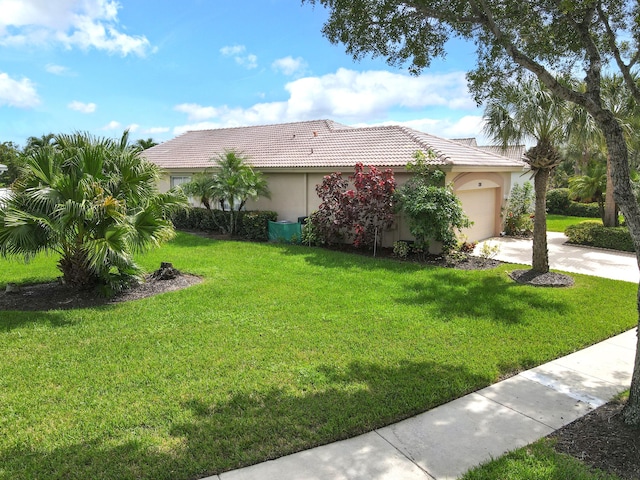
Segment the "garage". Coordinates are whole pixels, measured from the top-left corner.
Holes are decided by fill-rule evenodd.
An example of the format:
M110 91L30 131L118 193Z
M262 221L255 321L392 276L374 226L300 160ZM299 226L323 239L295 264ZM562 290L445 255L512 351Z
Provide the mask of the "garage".
M466 236L468 241L480 241L492 237L496 235L496 201L498 188L480 188L482 189L464 190L457 191L456 194L462 202L463 209L466 214L475 224L471 227L463 230L462 233Z

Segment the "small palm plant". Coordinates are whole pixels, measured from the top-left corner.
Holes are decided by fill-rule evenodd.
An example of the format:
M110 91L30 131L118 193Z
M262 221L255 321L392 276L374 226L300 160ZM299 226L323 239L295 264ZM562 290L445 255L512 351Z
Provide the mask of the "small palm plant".
M128 145L128 131L121 140L99 139L86 134L57 135L53 144L34 149L25 159L24 171L14 186L5 208L0 211L0 255L5 256L22 256L27 258L43 251L55 252L61 256L58 265L64 282L80 289L85 289L100 285L106 287L108 291L121 288L140 275L141 271L133 259L133 255L172 238L174 230L168 214L187 205L186 198L180 190L161 194L156 187L160 172L156 166L138 156L140 149Z

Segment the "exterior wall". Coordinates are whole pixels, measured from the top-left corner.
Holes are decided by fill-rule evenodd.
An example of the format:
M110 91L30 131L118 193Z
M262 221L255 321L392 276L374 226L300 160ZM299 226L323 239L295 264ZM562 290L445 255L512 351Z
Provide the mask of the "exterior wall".
M247 210L271 210L278 213L278 220L297 221L298 217L307 215L306 205L308 196L307 191L306 173L267 173L265 175L271 194L271 198L260 198L256 201L249 201L246 206Z
M308 216L318 208L320 201L315 189L322 181L324 176L332 172L333 170L310 172L264 172L271 192L271 198L261 198L254 202L250 201L247 205L247 210L271 210L278 212L278 220L297 221L298 217ZM491 236L498 235L502 229L501 210L515 180L527 180L527 176L521 177L521 173L506 172L502 173L490 172L448 172L446 179L447 183L453 182L455 193L465 197L465 192L477 192L466 195L474 205L462 205L471 215L483 205L477 205L479 199L484 198L492 213L485 218L493 218L493 225L488 227L491 232ZM383 246L392 246L396 240L412 240L406 219L398 215L394 224L390 230L383 233ZM181 171L172 171L164 175L160 180L159 187L161 191L167 191L170 187L170 176L191 176L195 172ZM394 174L399 187L411 177L407 171L398 171ZM342 176L346 177L352 172L344 171ZM484 192L484 197L476 195L480 191ZM493 201L489 201L488 195L493 195ZM482 239L469 237L469 241ZM435 244L434 249L439 248Z

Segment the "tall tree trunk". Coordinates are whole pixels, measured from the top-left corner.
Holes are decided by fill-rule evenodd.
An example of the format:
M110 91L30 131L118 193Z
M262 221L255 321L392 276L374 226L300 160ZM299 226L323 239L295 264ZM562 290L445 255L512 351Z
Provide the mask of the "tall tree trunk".
M637 262L640 266L640 207L634 195L629 175L628 152L623 132L618 122L611 113L605 110L595 112L594 117L604 134L610 159L614 198L620 207L625 217L635 248ZM636 346L636 353L630 391L630 395L623 411L623 418L628 425L640 426L640 338ZM637 296L638 320L639 328L636 333L640 330L640 288Z
M614 197L614 189L611 171L611 159L610 155L607 155L607 171L606 192L604 206L604 211L603 222L605 227L614 227L618 226L618 218L616 204Z
M549 268L547 242L546 221L546 197L548 182L550 174L550 169L540 168L536 173L534 179L535 201L535 209L533 237L532 270L539 273L547 273Z

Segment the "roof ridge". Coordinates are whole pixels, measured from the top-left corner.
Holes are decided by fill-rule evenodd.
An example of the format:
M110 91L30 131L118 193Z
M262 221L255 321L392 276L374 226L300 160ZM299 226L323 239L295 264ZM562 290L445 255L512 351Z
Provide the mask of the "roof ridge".
M450 157L440 150L429 144L423 140L420 136L434 137L433 135L413 129L413 128L400 125L397 126L418 143L426 147L426 149L434 152L441 161L448 163L452 162ZM442 140L448 140L441 137L437 137Z
M279 127L297 125L303 125L324 124L330 130L343 130L334 128L331 124L340 125L346 127L345 129L351 128L329 119L318 119L314 120L311 120L273 124L266 124L246 125L230 127L223 127L204 129L187 130L178 136L181 136L187 133L196 132L205 132L227 130L237 130L249 128Z

